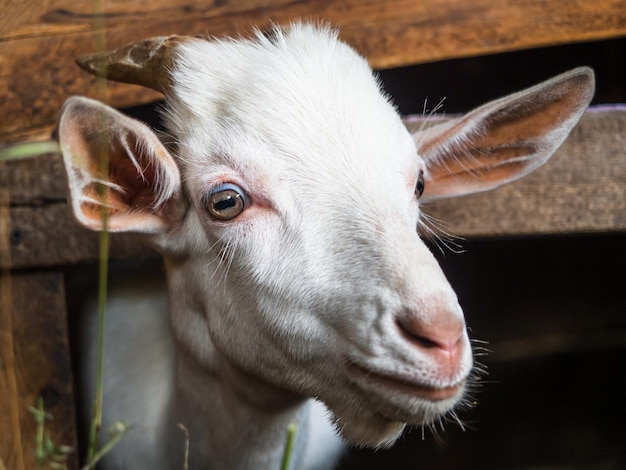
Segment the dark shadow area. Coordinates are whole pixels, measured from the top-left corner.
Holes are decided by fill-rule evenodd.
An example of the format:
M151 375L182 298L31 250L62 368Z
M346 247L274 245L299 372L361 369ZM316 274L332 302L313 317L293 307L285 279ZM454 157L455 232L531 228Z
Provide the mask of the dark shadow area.
M594 69L596 76L596 94L591 105L626 102L626 38L611 40L534 49L487 56L441 61L380 71L379 75L387 92L391 96L403 115L422 114L426 99L430 110L445 97L444 106L437 114L462 113L488 101L522 89L578 66L588 66Z
M397 446L388 451L351 451L341 469L377 469L381 468L442 470L533 469L616 470L626 468L626 408L624 404L626 347L626 234L500 240L475 240L462 242L465 253L439 255L442 266L456 290L466 314L472 337L487 341L492 353L477 360L488 366L489 374L476 397L478 404L474 409L460 411L459 416L466 424L465 432L455 423L446 423L444 432L437 426L438 437L427 429L423 436L420 428L404 436Z

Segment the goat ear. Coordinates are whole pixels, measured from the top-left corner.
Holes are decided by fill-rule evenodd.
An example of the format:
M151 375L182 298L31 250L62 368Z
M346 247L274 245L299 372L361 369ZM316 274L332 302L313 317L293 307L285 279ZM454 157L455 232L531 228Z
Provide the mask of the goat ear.
M84 226L93 230L104 230L103 213L108 216L108 230L115 232L131 232L147 234L162 233L171 228L182 215L184 208L179 170L174 160L152 131L146 126L97 101L81 97L71 97L63 106L58 123L58 136L68 177L71 206L75 217ZM102 159L109 159L103 168Z
M428 172L424 196L425 200L461 195L488 190L521 177L543 165L560 145L580 118L590 102L594 92L594 75L591 69L581 66L533 87L486 104L457 119L414 134L419 153L425 160Z

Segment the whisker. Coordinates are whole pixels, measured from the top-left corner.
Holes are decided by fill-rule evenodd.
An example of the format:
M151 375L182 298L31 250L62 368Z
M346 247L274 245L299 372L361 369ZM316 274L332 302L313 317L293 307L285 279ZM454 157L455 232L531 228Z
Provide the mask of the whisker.
M424 101L422 113L422 117L419 128L414 132L414 136L416 136L416 148L420 149L424 141L424 136L423 132L430 123L428 118L432 118L443 106L446 97L443 97L435 107L431 110L428 109L428 97L426 97Z
M486 340L482 340L475 338L470 339L470 342L473 343L486 344L490 344L490 342Z
M226 279L230 270L231 267L235 256L236 247L234 243L231 243L227 254L228 258L228 260L225 267L223 279L224 283L224 289L226 289Z
M449 411L449 415L456 424L460 427L462 431L466 431L466 429L463 423L457 414L454 410Z
M456 236L447 230L446 224L433 216L423 211L421 211L418 230L421 230L423 235L432 240L443 255L445 255L444 248L455 254L459 254L465 252L460 242L465 239L462 237Z

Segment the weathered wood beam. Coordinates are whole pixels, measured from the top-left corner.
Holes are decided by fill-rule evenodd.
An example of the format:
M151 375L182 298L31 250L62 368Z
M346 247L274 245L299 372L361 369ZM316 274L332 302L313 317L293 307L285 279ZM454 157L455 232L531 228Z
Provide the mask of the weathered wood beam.
M150 36L173 34L210 34L215 36L248 34L254 25L265 28L270 22L285 23L296 18L325 19L342 28L341 37L367 57L376 69L543 46L626 36L626 9L622 0L576 1L561 2L534 0L516 3L488 0L432 0L425 2L406 0L334 0L322 1L260 0L235 0L215 2L160 0L144 3L138 9L135 2L104 1L104 19L107 49ZM94 52L95 11L92 2L77 2L69 0L51 0L43 4L36 0L17 2L0 0L0 110L0 142L19 141L41 137L47 134L63 101L70 95L96 96L93 78L78 71L73 59L81 55ZM108 84L108 101L117 108L153 101L157 94L131 85Z
M45 411L53 417L45 422L45 427L55 445L65 445L77 450L76 421L74 410L72 376L69 352L68 331L62 272L4 272L0 277L0 284L2 303L0 310L0 415L0 462L5 469L20 470L34 469L38 467L35 459L37 423L28 407L36 407L38 397L42 397ZM77 469L77 455L72 453L67 463L69 469Z
M626 231L626 110L597 112L587 112L573 132L549 163L526 178L486 193L436 202L425 206L424 211L436 219L452 234L465 237L530 235L543 234ZM35 159L0 163L0 187L7 189L11 197L10 219L11 268L60 265L92 261L98 257L98 235L77 226L65 202L65 178L58 155L49 154ZM110 254L116 259L155 256L130 236L113 234ZM413 128L422 124L410 120L407 125Z
M10 238L11 250L11 263L13 268L21 268L43 266L56 266L94 261L98 259L99 247L99 235L81 227L72 218L67 204L55 202L29 207L15 207L10 210L11 224ZM112 234L110 240L110 259L146 258L157 255L130 235Z

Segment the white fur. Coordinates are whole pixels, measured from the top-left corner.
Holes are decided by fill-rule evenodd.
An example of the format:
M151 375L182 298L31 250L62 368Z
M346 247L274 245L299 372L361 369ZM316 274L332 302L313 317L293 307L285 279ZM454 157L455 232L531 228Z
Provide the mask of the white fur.
M451 375L437 373L437 364L402 338L393 326L394 313L424 303L426 308L417 312L427 323L437 315L449 315L462 324L461 310L445 278L415 232L418 214L413 177L425 163L418 158L414 143L388 100L380 92L367 63L330 33L321 34L311 26L296 26L276 41L261 38L256 42L194 42L184 45L172 75L174 88L167 119L172 134L177 136L181 172L196 210L185 221L203 236L193 248L194 254L177 274L170 271L171 291L189 290L190 278L203 282L198 317L207 320L207 334L193 350L204 349L200 360L214 368L214 350L205 347L213 343L219 350L236 351L229 359L245 370L266 370L265 379L305 395L323 395L344 435L362 444L383 445L396 438L405 421L428 421L449 408L456 400L424 406L422 398L399 396L395 389L371 402L366 380L345 374L345 362L352 362L430 386L447 386L461 382L471 370L471 352L465 339L463 357ZM221 181L241 182L255 200L267 200L266 207L253 208L231 224L215 224L204 217L199 196ZM176 336L183 341L198 341L197 324L189 319L189 304L174 309ZM219 271L208 284L204 279L218 266L246 274L244 280ZM220 259L227 244L231 244L224 262ZM228 308L232 315L213 313ZM368 265L380 259L374 271ZM436 303L429 312L428 301Z
M191 468L278 469L288 423L300 422L294 468L321 468L310 458L317 455L328 469L339 455L336 443L323 450L312 448L308 435L329 436L309 414L308 397L323 401L337 430L351 443L375 447L392 445L406 425L422 425L443 416L461 402L472 367L472 354L458 300L431 254L416 232L421 207L414 193L420 171L426 173L426 187L437 187L436 197L486 189L525 173L516 167L498 166L492 177L489 148L482 136L480 152L473 152L461 119L457 136L452 125L411 137L363 58L338 40L335 31L296 23L287 32L275 31L272 40L260 35L254 40L190 41L179 44L171 72L172 88L167 92L165 120L173 141L173 157L151 133L109 108L79 97L69 101L60 119L59 134L69 171L72 198L79 201L86 186L98 178L75 166L73 154L84 153L79 117L99 110L120 128L130 130L150 151L141 158L130 157L134 166L146 159L156 167L157 182L145 182L158 202L142 206L129 202L125 213L111 213L112 229L136 232L165 256L173 338L165 339L163 316L114 314L109 370L122 379L106 381L106 400L117 414L106 413L107 420L132 417L138 428L109 459L107 468L180 468L183 441L175 423L184 422L191 434ZM499 116L511 121L503 110L510 102L530 109L536 98L584 81L565 101L575 119L546 123L545 134L569 130L587 104L590 72L579 70L546 83L543 88L505 100L476 118L485 136ZM225 181L242 187L251 203L244 212L229 222L211 219L204 206L207 193ZM80 222L95 229L99 220L77 202L72 206ZM448 166L465 158L471 159L472 171L449 178ZM532 161L544 161L560 142L551 137ZM447 155L446 150L461 140L466 155ZM512 138L523 139L523 133L515 131Z

